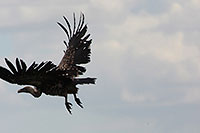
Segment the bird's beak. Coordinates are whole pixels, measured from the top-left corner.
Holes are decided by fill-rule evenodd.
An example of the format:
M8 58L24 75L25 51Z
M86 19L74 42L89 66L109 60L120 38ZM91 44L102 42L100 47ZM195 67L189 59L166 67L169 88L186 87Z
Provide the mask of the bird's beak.
M17 91L18 93L27 92L25 88L21 88L23 89L20 89Z
M28 93L32 95L37 98L38 97L40 97L42 93L42 92L35 89L29 86L27 86L23 88L18 90L18 93Z

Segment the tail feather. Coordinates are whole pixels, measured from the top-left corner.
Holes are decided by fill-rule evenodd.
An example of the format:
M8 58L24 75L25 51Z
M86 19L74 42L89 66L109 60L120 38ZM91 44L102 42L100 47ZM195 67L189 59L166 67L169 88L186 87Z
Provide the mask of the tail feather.
M77 85L78 84L82 85L83 84L95 84L96 78L76 78L78 79L74 79L75 84Z

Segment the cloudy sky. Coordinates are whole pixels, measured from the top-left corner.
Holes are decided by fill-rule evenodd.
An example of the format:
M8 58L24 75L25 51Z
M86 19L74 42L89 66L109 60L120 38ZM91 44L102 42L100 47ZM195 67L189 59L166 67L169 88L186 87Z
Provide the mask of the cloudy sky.
M16 93L20 86L12 85L0 80L0 132L11 133L27 133L44 132L49 133L62 132L85 133L123 133L121 132L130 133L196 133L200 133L200 81L200 14L200 0L55 0L57 1L49 0L0 0L0 64L5 67L4 58L6 57L13 61L16 57L23 58L29 65L34 60L40 62L44 60L51 60L55 63L58 64L63 55L63 51L65 47L62 42L66 37L63 32L55 22L64 22L61 16L65 15L71 22L73 11L78 17L81 11L85 14L90 33L93 40L92 49L91 63L87 65L87 72L84 76L98 77L97 84L88 86L80 86L79 96L83 103L84 109L79 108L73 101L71 96L70 100L74 105L72 111L74 115L69 115L65 108L63 98L42 95L38 100L29 95L19 94Z

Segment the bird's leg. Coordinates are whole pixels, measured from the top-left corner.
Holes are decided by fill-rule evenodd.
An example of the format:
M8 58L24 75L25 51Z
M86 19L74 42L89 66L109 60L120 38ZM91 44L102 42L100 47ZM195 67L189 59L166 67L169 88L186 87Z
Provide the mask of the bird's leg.
M70 114L72 114L71 112L72 106L71 108L72 105L69 101L68 103L67 96L65 96L65 104L67 109Z
M76 94L74 94L74 98L77 104L82 108L83 108L82 103L79 98L77 98Z

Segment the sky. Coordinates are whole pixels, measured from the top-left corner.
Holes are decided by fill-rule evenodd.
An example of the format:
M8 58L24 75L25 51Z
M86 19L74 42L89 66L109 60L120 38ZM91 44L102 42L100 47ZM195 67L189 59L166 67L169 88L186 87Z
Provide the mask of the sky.
M79 108L74 102L72 95L69 101L73 103L72 115L69 115L65 108L64 102L64 98L42 95L38 100L27 94L17 94L17 90L23 86L12 85L0 79L0 132L11 133L28 133L42 132L49 133L62 132L85 133L134 133L200 133L200 81L200 14L200 0L55 0L57 1L49 0L0 0L0 65L5 66L4 57L8 58L13 62L16 57L24 59L27 64L31 64L34 60L38 62L50 60L57 64L59 63L63 55L64 46L63 41L66 37L64 33L56 23L58 21L64 23L62 16L66 16L72 23L73 12L78 17L82 11L85 15L87 24L89 28L88 32L93 40L91 48L92 48L91 62L86 65L87 71L83 77L97 77L96 85L91 85L79 86L80 89L78 95L83 103L84 109Z

